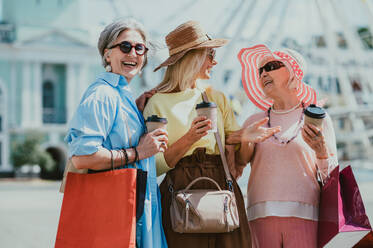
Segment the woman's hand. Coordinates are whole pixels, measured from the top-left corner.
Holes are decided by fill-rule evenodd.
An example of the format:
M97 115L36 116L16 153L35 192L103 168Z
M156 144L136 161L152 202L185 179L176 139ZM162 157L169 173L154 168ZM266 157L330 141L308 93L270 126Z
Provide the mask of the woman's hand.
M329 156L324 136L319 128L311 124L305 124L302 130L302 136L304 140L315 152L318 159L327 159Z
M139 160L141 160L152 156L159 152L164 152L167 148L168 138L168 134L166 130L164 129L156 129L153 131L145 134L141 137L138 145L137 148L139 155Z
M268 122L268 117L267 117L263 119L255 122L250 125L246 126L239 130L232 133L226 137L226 143L229 144L236 144L244 142L245 143L258 143L262 142L273 135L274 134L282 130L280 126L269 128L263 127L261 126Z
M206 132L212 128L211 120L207 119L207 117L203 116L197 116L193 121L191 126L189 130L185 135L186 140L191 144L193 144L199 140L206 135L207 135L208 132Z
M186 133L172 144L167 150L164 154L164 158L166 162L168 167L174 168L175 166L190 148L192 145L204 136L207 135L207 131L211 129L211 121L204 116L199 116L194 119L188 132Z
M266 124L268 121L268 117L267 117L263 119L255 122L245 128L242 135L241 142L245 142L258 143L262 142L276 133L281 131L281 127L279 126L274 127L270 128L262 127L262 125Z
M148 100L149 99L157 92L155 91L157 90L153 89L149 91L147 91L145 92L136 99L136 103L137 107L141 113L144 109Z

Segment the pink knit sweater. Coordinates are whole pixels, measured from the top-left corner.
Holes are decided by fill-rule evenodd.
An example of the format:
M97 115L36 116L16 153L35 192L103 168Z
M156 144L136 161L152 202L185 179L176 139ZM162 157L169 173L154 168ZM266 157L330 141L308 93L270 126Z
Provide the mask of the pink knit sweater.
M261 143L256 144L254 153L251 163L251 172L248 184L247 194L248 214L249 220L266 216L295 216L308 219L313 219L317 218L317 214L320 189L317 180L317 168L319 168L324 179L337 163L337 155L334 130L329 115L323 120L322 132L325 137L329 152L332 156L328 159L317 159L314 151L304 142L301 132L289 143L285 145L280 144L272 137ZM289 113L283 114L278 114L271 111L270 118L271 127L281 126L281 132L276 134L276 136L286 141L295 135L297 130L302 113L302 108L299 108ZM248 125L267 116L267 112L261 112L251 116L245 121L244 125ZM287 207L283 208L289 203L296 207L295 212ZM271 207L263 213L261 208L268 208L265 202L270 202ZM260 215L258 212L256 204L259 204ZM313 211L313 218L311 213L302 213ZM303 209L298 209L304 206L308 206ZM303 126L303 120L300 125Z

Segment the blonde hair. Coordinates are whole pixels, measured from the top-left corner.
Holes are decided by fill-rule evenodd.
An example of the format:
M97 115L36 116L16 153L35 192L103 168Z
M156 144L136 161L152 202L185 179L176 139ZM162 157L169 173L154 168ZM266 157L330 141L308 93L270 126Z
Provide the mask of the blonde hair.
M178 90L183 91L191 87L192 83L197 79L197 76L206 58L207 54L207 48L201 49L196 49L189 51L179 60L174 64L167 67L164 77L160 84L156 88L157 92L164 93L169 93Z

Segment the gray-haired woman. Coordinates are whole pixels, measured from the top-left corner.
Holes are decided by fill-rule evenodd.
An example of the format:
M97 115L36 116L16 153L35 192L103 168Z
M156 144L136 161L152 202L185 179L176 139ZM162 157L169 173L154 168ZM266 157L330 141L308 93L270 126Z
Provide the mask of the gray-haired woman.
M111 169L111 152L113 155L115 168L121 166L122 157L128 157L127 164L137 162L137 167L148 172L144 210L144 214L137 223L136 234L137 247L167 247L162 226L159 188L156 181L155 162L153 155L166 149L168 138L167 132L161 128L146 134L144 120L136 105L135 101L128 87L133 77L139 73L146 64L148 47L147 42L147 36L141 24L134 20L119 20L108 25L100 34L98 46L106 72L98 76L85 92L69 126L68 134L65 139L69 147L69 156L77 169L87 169L97 171Z

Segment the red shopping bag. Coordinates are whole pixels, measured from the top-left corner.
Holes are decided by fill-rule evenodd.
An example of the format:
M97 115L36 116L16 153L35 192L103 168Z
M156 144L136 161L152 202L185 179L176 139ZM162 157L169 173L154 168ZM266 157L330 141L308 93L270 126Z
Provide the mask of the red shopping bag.
M136 227L136 169L121 169L117 170L91 174L86 174L68 173L60 217L55 246L57 248L71 248L69 247L90 248L135 247Z
M372 229L365 211L364 205L361 197L359 189L350 166L347 167L340 171L338 166L330 173L330 177L322 188L321 193L319 211L318 234L318 247L336 247L340 248L347 247L373 247L372 236Z

